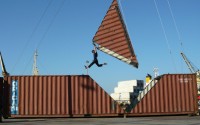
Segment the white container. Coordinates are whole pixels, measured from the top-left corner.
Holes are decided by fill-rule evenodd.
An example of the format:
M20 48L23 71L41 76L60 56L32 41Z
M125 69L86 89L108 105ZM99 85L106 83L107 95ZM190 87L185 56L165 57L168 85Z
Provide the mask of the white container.
M133 93L112 93L111 96L113 99L118 101L123 100L130 100L130 95Z
M122 93L133 92L134 91L134 87L132 86L128 87L130 86L126 87L128 86L123 87L125 86L121 87L115 87L114 89L114 93Z
M127 86L125 87L132 86L137 86L144 87L144 81L142 80L130 80L126 81L122 81L118 82L118 87L122 87Z
M114 100L119 100L119 95L115 93L111 93L110 97L111 96Z
M137 80L131 80L127 81L122 81L118 82L118 87L124 87L133 86L137 86Z

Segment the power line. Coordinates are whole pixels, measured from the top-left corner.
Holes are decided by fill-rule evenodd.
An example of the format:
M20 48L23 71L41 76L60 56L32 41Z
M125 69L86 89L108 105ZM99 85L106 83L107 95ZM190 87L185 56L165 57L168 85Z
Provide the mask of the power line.
M174 68L176 72L177 72L177 71L174 59L172 53L170 46L169 41L167 37L166 33L162 19L157 5L156 0L154 0L154 2L158 16L160 21L161 25L165 38L168 49L173 63L174 64Z
M21 59L27 47L30 43L30 42L32 39L39 26L45 15L48 9L52 3L53 0L50 0L45 9L41 16L36 24L36 25L33 30L27 41L20 54L18 58L17 59L17 60L12 69L11 72L15 72L14 71L17 65Z
M58 9L53 17L53 18L50 23L42 37L36 47L37 48L39 48L41 44L45 38L50 29L56 18L63 6L65 2L65 0L61 0L63 1L61 2Z
M38 60L38 64L40 68L41 66L44 71L45 69L46 74L50 74L49 70L45 67L46 66L39 61L41 60ZM41 75L41 71L40 69L40 73Z
M62 0L62 1L59 6L58 9L54 15L51 21L46 30L41 38L39 42L36 46L36 49L38 49L45 38L50 29L56 18L63 6L65 2L65 0ZM25 71L27 67L31 60L32 56L31 54L31 57L29 61L24 70Z
M182 47L183 45L181 37L180 32L177 25L173 12L170 4L169 0L167 0L167 1L169 8L173 21L175 27L178 37L181 47L181 51L183 48Z
M22 73L23 74L25 74L25 72L27 69L27 68L31 63L32 62L34 53L32 53L30 59L29 57L28 64L27 62Z
M182 40L179 29L178 28L175 18L175 17L172 10L171 5L169 1L170 0L165 0L167 1L170 12L170 13L172 17L175 28L178 36L180 47L181 54L184 50L183 49L183 44ZM181 60L181 69L183 73L183 63Z

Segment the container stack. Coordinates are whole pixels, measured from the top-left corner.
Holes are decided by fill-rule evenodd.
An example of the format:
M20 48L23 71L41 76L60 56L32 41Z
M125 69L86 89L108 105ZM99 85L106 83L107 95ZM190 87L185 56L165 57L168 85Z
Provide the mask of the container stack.
M114 93L111 94L111 97L116 101L120 103L124 103L124 102L129 104L131 100L131 99L136 98L140 91L142 91L144 87L144 81L142 80L129 80L127 81L122 81L118 82L118 86L114 88Z

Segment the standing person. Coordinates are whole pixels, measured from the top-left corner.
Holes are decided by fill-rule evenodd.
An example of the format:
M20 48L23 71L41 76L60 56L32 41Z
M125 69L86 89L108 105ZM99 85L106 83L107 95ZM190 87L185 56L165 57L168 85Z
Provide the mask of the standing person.
M85 66L86 69L90 68L93 64L95 64L99 67L103 67L101 66L106 65L106 63L102 64L99 64L97 57L98 57L97 48L95 44L94 45L94 49L92 51L94 59L93 60L89 66Z

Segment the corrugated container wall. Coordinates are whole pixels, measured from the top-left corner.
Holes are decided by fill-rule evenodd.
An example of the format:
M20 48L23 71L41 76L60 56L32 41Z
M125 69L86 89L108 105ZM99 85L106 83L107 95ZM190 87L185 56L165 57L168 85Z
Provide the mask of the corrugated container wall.
M2 110L2 105L3 93L3 79L4 78L0 77L0 110Z
M88 76L72 76L66 75L68 76L10 76L5 79L4 88L4 107L3 112L4 116L19 117L77 117L92 116L90 117L99 116L118 116L124 113L123 109L120 108L114 101L93 79ZM195 114L198 112L197 101L197 89L196 74L167 74L160 77L155 84L146 94L135 106L131 112L126 115L131 116L161 115L189 114Z
M17 81L18 91L18 96L18 100L13 103L18 103L18 107L15 107L16 105L10 103L12 98L13 94L8 91L7 96L11 98L6 100L8 106L6 110L4 110L7 115L11 113L11 117L73 117L96 116L110 116L108 115L114 116L119 114L123 112L111 97L91 78L88 76L81 75L83 76L10 76L7 78L9 91L14 88L11 85L13 81ZM15 112L11 111L12 106Z
M4 78L0 77L0 122L2 122L2 109L3 103L2 105L3 95L3 79Z
M138 64L139 65L135 54L134 51L127 29L121 13L119 5L117 0L113 0L112 4L111 4L96 33L94 37L93 38L93 42L94 42L99 45L99 50L118 59L135 67L138 68Z
M144 97L136 106L131 112L130 115L163 115L184 114L195 114L198 112L197 101L197 86L196 75L194 74L169 74L161 76L161 77L157 82L156 84Z

